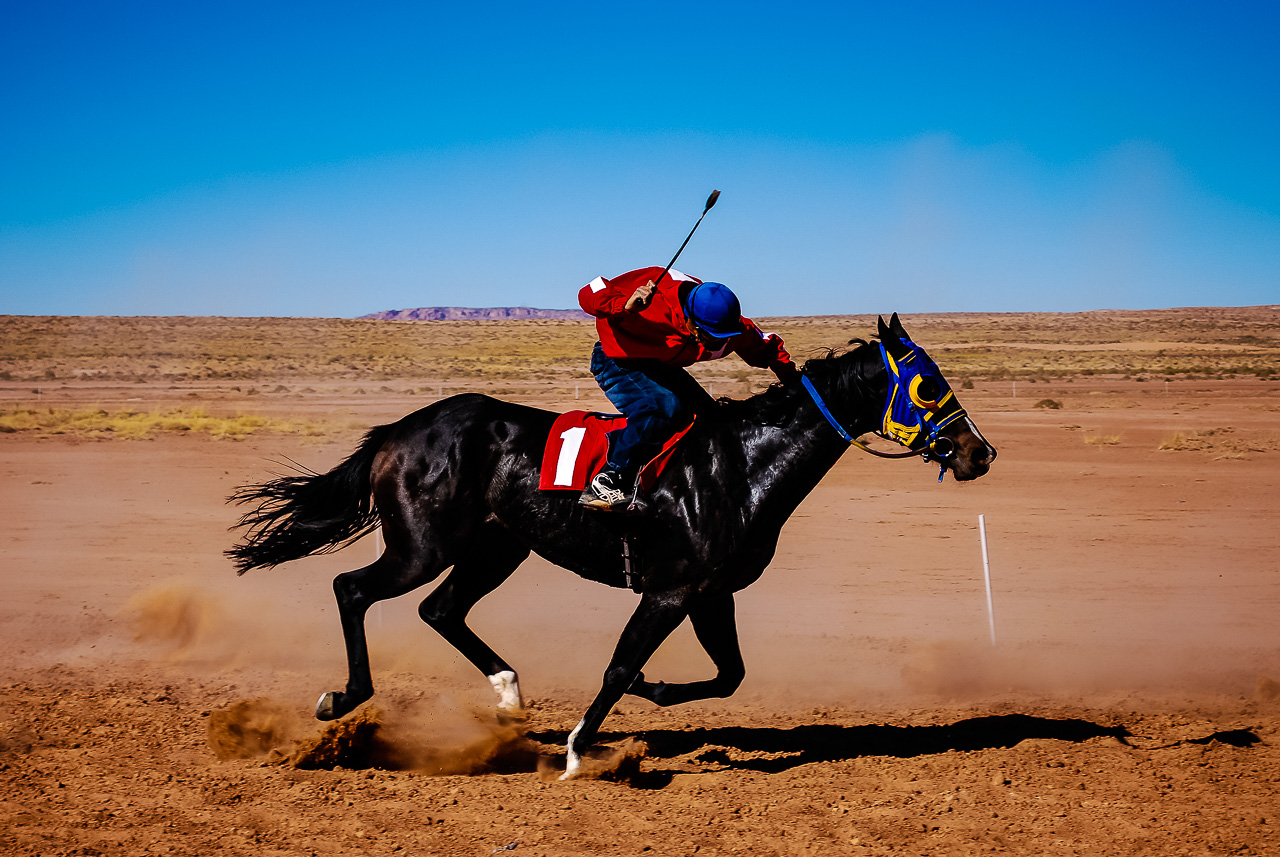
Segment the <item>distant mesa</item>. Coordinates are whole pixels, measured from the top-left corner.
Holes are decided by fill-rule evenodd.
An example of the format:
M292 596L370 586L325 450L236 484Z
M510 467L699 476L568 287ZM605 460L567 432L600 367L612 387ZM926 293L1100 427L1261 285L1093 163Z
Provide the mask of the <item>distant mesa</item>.
M360 316L359 319L388 320L400 321L411 320L486 320L541 319L582 320L590 318L585 312L575 309L545 309L526 307L501 307L481 308L459 307L426 307L411 309L387 310Z

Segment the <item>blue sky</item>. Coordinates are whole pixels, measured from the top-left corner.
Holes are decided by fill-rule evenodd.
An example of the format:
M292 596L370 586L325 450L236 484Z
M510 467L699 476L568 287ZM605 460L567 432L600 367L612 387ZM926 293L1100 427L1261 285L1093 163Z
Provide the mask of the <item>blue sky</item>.
M749 315L961 311L1044 311L1280 303L1280 3L486 3L111 3L48 2L6 5L0 27L0 314L353 316L376 310L434 305L570 307L586 280L670 259L715 187L723 192L676 267L733 286Z

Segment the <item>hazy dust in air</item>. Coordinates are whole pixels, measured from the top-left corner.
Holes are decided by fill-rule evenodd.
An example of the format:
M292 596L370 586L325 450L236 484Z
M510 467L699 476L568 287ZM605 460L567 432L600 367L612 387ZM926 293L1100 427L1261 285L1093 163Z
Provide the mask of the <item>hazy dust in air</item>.
M178 583L171 583L150 588L137 594L129 601L125 611L129 621L135 642L153 643L164 647L172 657L180 659L189 655L198 648L208 645L226 621L225 611L213 600L189 585Z
M341 644L340 629L326 624L320 610L284 608L274 599L239 599L211 587L184 580L175 580L152 586L136 594L125 606L122 617L131 634L133 643L143 648L155 660L179 665L193 673L223 675L235 673L242 677L255 672L269 677L272 694L281 691L281 681L298 682L298 677L328 670L335 661L335 648Z

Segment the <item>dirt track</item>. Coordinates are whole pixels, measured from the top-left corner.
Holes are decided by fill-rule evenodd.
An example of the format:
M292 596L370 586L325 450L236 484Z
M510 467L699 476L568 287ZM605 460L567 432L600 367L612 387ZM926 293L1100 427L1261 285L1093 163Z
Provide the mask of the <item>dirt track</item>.
M300 770L282 759L319 730L307 714L318 693L341 686L344 665L329 579L373 557L372 543L238 579L221 555L234 513L221 502L235 485L265 479L273 457L328 468L348 451L353 436L318 443L263 435L239 443L180 436L126 443L0 436L5 515L0 544L9 594L0 608L4 698L0 706L0 852L19 854L488 854L504 846L526 855L633 854L1178 854L1280 854L1280 601L1275 384L1251 379L1146 384L1098 377L1013 393L1009 384L981 383L964 400L1001 455L991 475L973 485L937 484L931 467L848 454L792 519L769 573L738 599L748 680L734 699L662 710L628 697L606 723L609 742L644 741L647 757L616 766L608 779L558 783L546 768L588 701L635 596L584 582L535 559L473 613L475 628L516 663L532 707L522 738L492 720L488 685L415 618L415 596L370 613L381 753L413 769ZM646 674L673 681L704 676L709 667L686 626L658 654ZM999 639L989 644L976 521L987 516ZM219 760L210 742L210 722L221 747L262 734L262 756ZM1172 435L1222 428L1199 450L1159 450ZM67 397L176 396L158 386L114 393L85 386ZM357 409L373 423L409 404L363 399ZM1043 395L1063 401L1061 411L1031 407Z

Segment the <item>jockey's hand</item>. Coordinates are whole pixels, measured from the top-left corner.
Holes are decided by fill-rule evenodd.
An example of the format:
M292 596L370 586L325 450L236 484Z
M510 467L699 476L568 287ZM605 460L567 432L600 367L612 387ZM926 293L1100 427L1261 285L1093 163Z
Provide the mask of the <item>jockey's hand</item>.
M633 292L624 305L624 310L633 313L641 311L650 304L657 289L656 284L651 280L644 285L639 287Z

